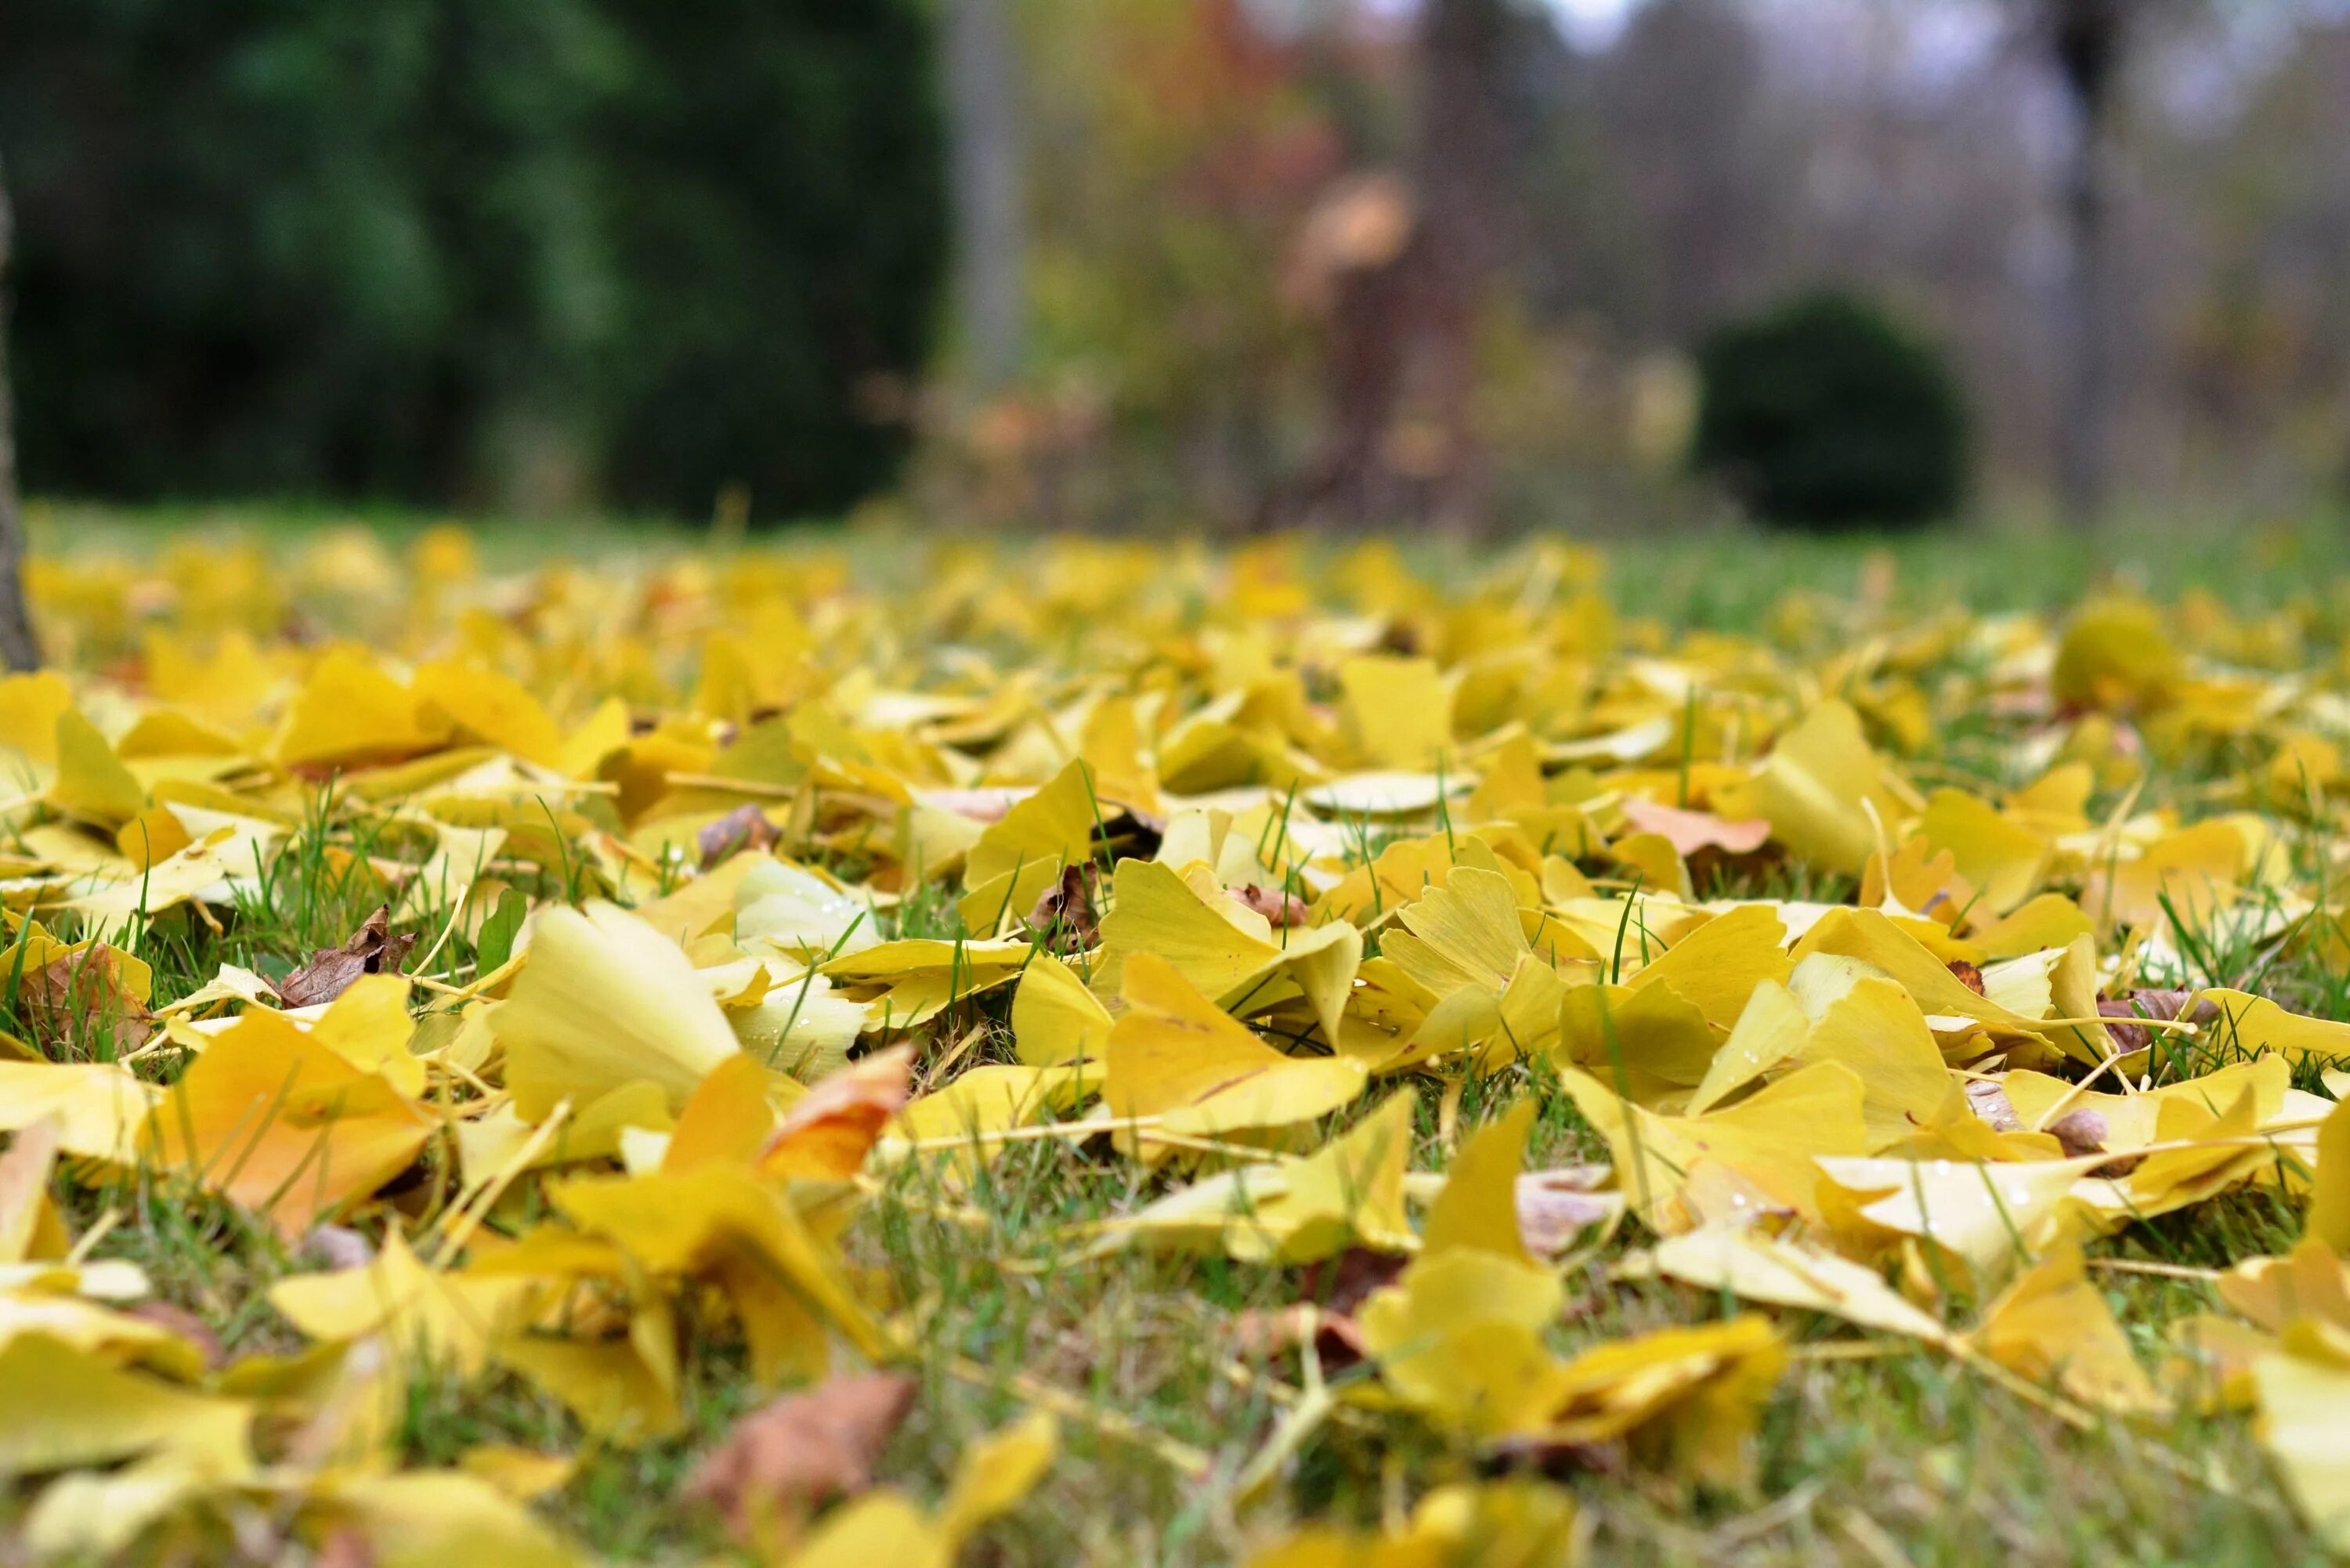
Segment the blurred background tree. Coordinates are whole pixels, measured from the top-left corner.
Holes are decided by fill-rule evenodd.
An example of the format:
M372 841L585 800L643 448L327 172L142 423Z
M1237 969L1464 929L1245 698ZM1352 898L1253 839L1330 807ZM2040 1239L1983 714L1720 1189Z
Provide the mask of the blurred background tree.
M1713 329L1698 351L1701 384L1691 455L1762 520L1783 526L1836 529L1860 527L1908 528L1948 518L1959 509L1969 480L1968 419L1961 392L1941 356L1862 298L1822 292Z
M926 8L919 0L719 0L681 9L640 0L389 0L359 7L288 0L99 0L0 10L0 142L14 173L20 220L18 360L23 467L35 488L130 497L292 493L543 510L598 501L669 512L705 512L722 486L744 485L766 516L831 512L889 479L908 432L877 415L926 362L945 249L944 181Z
M681 12L644 0L182 0L0 7L0 142L19 186L21 443L33 488L126 496L295 493L546 510L597 504L695 515L740 483L761 516L837 513L893 487L910 447L917 508L962 523L1061 526L1655 525L1719 510L1687 476L1699 345L1717 327L1827 286L1875 303L1947 351L1974 421L1980 504L2033 514L2162 506L2238 519L2309 504L2350 482L2350 14L2343 0L718 0Z

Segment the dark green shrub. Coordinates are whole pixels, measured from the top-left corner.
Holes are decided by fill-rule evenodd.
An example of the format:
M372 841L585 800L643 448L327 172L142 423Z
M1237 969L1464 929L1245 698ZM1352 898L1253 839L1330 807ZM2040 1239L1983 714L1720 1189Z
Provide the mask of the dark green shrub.
M34 489L126 498L265 493L479 504L531 493L525 472L635 507L702 514L723 485L743 483L764 517L835 511L890 479L907 433L870 417L872 383L918 372L929 344L946 247L942 133L935 106L930 0L101 0L57 5L0 3L0 147L19 218L15 341L25 477Z
M1694 465L1721 480L1756 516L1778 525L1827 529L1919 524L1950 515L1962 502L1969 476L1969 430L1963 394L1941 357L1862 299L1825 292L1715 330L1700 348L1700 401L1691 455Z

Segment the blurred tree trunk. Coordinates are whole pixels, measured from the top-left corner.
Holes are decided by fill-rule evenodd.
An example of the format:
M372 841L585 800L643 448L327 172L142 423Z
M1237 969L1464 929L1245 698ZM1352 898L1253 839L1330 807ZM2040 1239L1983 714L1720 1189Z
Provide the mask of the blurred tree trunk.
M5 168L0 168L0 659L12 670L37 669L41 659L23 591L24 534L15 453L12 397L6 352L9 309L8 275L14 219L7 193Z
M2057 449L2059 490L2066 519L2078 528L2091 525L2101 516L2109 499L2115 397L2111 337L2111 132L2125 47L2128 0L2050 0L2049 30L2056 59L2074 109L2074 136L2064 196L2070 243L2070 263L2064 299L2064 384L2059 407Z
M1422 230L1422 336L1426 381L1419 399L1440 440L1430 456L1430 511L1440 524L1465 531L1483 525L1490 499L1490 474L1475 423L1477 324L1485 292L1500 259L1508 209L1506 135L1501 105L1511 20L1506 0L1424 0L1419 45L1421 105L1416 173Z
M1006 0L948 0L946 49L957 229L958 299L972 383L982 394L1000 390L1017 376L1023 357L1025 229L1017 47Z

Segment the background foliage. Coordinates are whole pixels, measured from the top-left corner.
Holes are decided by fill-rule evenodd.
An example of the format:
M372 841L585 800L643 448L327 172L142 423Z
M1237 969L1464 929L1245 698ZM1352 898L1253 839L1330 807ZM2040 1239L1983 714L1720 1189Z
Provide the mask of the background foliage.
M17 341L24 464L33 488L128 496L272 492L543 507L598 498L637 507L700 513L722 486L743 483L765 515L837 509L889 478L906 437L875 416L876 392L924 363L944 254L944 192L927 8L920 0L728 0L681 9L638 0L393 0L357 7L277 0L100 0L0 10L0 140L20 216Z
M1915 526L1950 515L1963 498L1967 483L1968 417L1960 389L1939 354L1862 298L1823 292L1715 329L1699 351L1701 389L1692 448L1697 464L1721 476L1758 515L1781 526Z

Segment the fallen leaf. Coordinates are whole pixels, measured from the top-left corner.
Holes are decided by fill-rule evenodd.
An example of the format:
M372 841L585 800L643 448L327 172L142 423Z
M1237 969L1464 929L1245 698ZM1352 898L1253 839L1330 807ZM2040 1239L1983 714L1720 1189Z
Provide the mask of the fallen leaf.
M413 934L391 935L389 931L390 906L380 906L338 949L315 950L309 961L290 972L276 989L286 1008L298 1008L333 1001L363 974L398 974L416 940Z
M807 1392L785 1397L738 1419L717 1448L704 1457L687 1481L684 1496L722 1509L738 1538L751 1542L780 1522L804 1519L818 1502L867 1490L882 1449L911 1407L918 1386L912 1378L883 1375L835 1377Z

